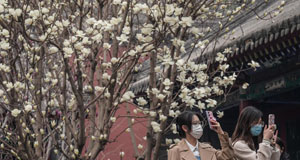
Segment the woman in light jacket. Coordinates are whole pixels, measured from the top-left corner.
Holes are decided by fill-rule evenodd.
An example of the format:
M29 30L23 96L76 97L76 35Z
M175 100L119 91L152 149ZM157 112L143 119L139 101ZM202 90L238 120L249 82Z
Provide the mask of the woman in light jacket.
M238 160L280 160L280 150L275 147L275 143L272 141L277 139L277 132L274 136L275 126L264 126L264 122L262 120L262 116L263 116L262 112L254 107L250 106L242 110L242 112L240 113L236 127L232 137L233 147L235 155Z
M179 134L182 139L180 142L175 145L171 146L168 152L168 160L231 160L234 156L233 150L227 133L224 133L220 125L217 121L211 120L212 129L217 132L219 137L222 150L218 150L214 149L211 145L204 143L198 142L198 139L202 136L203 132L203 120L201 116L195 112L185 111L177 117L176 122L177 126L177 130Z

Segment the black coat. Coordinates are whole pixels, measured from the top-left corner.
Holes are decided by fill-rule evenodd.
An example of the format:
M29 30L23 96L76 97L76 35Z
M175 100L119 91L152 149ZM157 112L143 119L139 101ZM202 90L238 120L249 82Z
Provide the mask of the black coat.
M280 160L290 160L290 157L288 153L287 152L283 152L280 157Z

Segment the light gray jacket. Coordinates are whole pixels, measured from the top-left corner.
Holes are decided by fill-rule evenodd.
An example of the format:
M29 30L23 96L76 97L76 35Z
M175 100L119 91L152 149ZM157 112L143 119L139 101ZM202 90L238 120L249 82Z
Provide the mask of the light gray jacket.
M247 143L243 140L239 140L233 143L233 149L237 160L279 160L280 158L280 150L275 147L273 147L268 143L263 142L259 144L259 148L257 151L251 150Z

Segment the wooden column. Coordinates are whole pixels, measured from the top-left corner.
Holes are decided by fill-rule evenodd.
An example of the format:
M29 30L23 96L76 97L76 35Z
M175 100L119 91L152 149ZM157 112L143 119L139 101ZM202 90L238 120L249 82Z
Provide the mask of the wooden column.
M239 108L239 112L240 112L246 107L250 105L250 102L247 100L241 100L240 103Z

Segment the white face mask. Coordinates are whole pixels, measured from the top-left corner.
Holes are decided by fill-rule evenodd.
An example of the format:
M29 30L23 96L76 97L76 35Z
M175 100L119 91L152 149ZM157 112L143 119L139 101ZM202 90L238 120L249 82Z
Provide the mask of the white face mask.
M195 125L192 125L192 132L190 133L194 138L199 139L200 139L203 134L203 129L201 125L199 124Z

